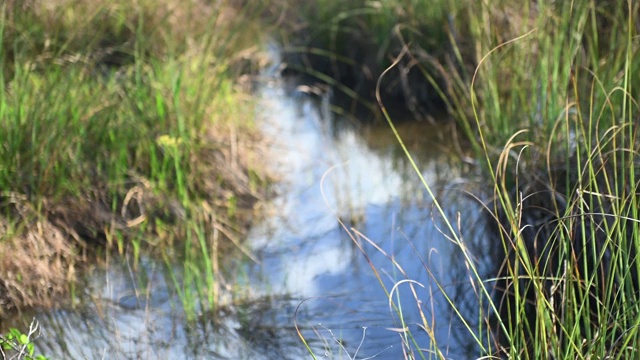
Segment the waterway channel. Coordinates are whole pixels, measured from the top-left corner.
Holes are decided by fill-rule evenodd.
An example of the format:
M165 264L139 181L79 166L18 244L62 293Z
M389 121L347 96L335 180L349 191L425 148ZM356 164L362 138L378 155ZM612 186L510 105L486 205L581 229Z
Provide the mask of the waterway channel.
M39 349L53 359L301 359L311 358L295 326L318 358L345 359L403 359L407 350L431 352L435 340L442 354L453 359L478 357L478 350L460 316L473 328L479 317L478 297L459 246L450 239L443 220L387 125L358 129L332 112L328 94L315 98L298 91L286 91L276 78L259 88L258 122L270 144L267 164L280 178L266 218L254 224L245 243L257 261L237 261L233 272L244 274L240 286L251 300L244 306L222 308L216 323L201 319L194 324L187 321L164 265L143 257L144 287L127 262L94 272L86 289L76 296L91 299L77 309L35 314L42 330ZM492 259L481 254L492 247L484 236L480 204L469 195L473 168L454 151L457 146L446 126L412 122L398 122L398 127L424 176L459 234L476 250L475 263L488 275L493 269ZM392 302L402 309L402 320L391 306L387 292L396 286ZM416 340L406 345L402 329L409 328ZM432 338L423 328L422 314L433 327ZM462 315L453 311L444 293L456 304Z

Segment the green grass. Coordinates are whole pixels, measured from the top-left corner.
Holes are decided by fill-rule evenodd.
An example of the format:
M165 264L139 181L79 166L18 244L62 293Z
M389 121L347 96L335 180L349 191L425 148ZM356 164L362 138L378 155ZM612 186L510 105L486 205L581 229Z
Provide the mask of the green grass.
M510 356L536 358L634 357L633 347L638 343L637 321L639 314L637 306L638 292L636 255L638 251L637 177L636 172L638 142L634 122L638 115L635 69L640 65L637 56L637 5L622 0L597 4L588 2L555 4L539 2L536 11L521 13L515 32L503 32L490 26L494 10L482 6L473 9L477 23L470 25L480 39L481 58L472 87L474 115L470 122L460 118L470 134L477 135L476 148L485 160L487 172L495 187L493 208L500 223L499 234L507 257L500 275L506 277L498 283L513 295L499 322L507 342L502 351Z
M345 2L326 0L304 2L293 0L272 1L281 12L275 11L273 18L287 14L280 31L275 31L275 38L280 42L287 72L302 75L308 82L330 84L336 91L338 105L349 111L360 108L376 112L374 89L376 80L406 43L410 43L415 57L402 62L396 76L384 85L382 95L387 99L405 103L415 117L423 119L433 115L428 110L442 107L437 91L431 84L421 81L416 61L432 70L438 61L445 62L450 55L448 40L449 15L456 12L458 6L447 3L410 0L396 1L374 1L362 0ZM446 82L442 73L438 73L430 81L443 87Z
M637 321L639 317L637 272L638 234L636 155L638 146L634 122L638 114L636 89L637 47L637 5L622 1L611 1L606 4L538 2L535 11L526 7L518 13L507 4L470 7L470 30L477 38L479 64L471 85L470 98L460 102L473 104L474 116L456 118L475 142L476 151L485 162L485 171L494 186L492 212L499 223L496 233L501 239L506 256L497 283L508 296L496 326L484 331L492 333L499 331L503 339L493 352L521 358L625 358L637 356L633 349L638 343ZM512 24L493 23L497 12L510 10ZM505 300L493 297L494 302Z
M262 183L259 167L252 163L250 152L256 132L252 125L252 99L237 84L241 74L255 70L245 56L256 53L257 27L247 26L248 16L259 11L250 7L236 9L227 3L211 4L195 1L184 4L173 1L107 1L61 0L43 4L39 1L7 2L0 9L0 65L2 69L0 103L0 217L10 224L30 224L21 208L28 207L38 216L30 226L17 226L21 231L2 239L5 250L45 223L61 230L79 253L87 250L87 244L110 245L121 253L132 252L137 259L142 250L161 255L176 243L187 244L185 252L197 251L201 255L187 264L184 270L205 276L198 290L204 303L213 306L216 300L212 294L218 270L207 259L218 256L221 249L234 247L227 237L237 237L246 225ZM21 260L4 257L0 262L0 274L12 268L24 279L33 278L35 288L40 280L18 264ZM212 248L205 240L213 233L228 244ZM69 266L82 259L68 252L62 256Z

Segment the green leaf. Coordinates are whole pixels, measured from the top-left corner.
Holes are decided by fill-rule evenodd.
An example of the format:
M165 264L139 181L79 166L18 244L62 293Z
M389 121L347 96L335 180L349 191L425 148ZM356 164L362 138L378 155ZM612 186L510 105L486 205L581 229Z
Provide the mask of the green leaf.
M20 334L19 338L19 342L23 345L25 345L29 343L29 339L27 335L23 334Z

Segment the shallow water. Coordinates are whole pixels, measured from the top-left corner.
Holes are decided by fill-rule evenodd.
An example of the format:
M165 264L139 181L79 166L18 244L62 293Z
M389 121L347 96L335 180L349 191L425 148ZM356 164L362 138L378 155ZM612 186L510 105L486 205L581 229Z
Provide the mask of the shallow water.
M409 348L429 349L434 343L421 328L421 308L444 355L453 359L478 357L477 346L442 294L452 298L473 327L478 318L477 299L460 249L446 237L446 227L387 126L358 131L333 117L328 99L313 100L301 94L288 94L276 83L261 88L260 125L271 142L269 164L282 177L270 206L269 216L253 226L246 244L260 262L238 261L235 271L246 275L245 304L218 310L216 322L203 315L199 321L188 323L163 265L143 258L141 271L134 273L126 262L93 273L88 287L79 295L86 304L73 311L60 311L35 315L43 330L40 349L52 358L157 359L301 359L310 357L294 328L295 322L316 356L341 359L403 359L403 338L398 329L408 326L416 338ZM480 206L466 194L468 169L453 153L451 135L441 126L409 122L398 125L426 180L434 190L448 217L459 219L456 228L478 253L490 248L482 234ZM414 297L409 282L400 283L393 295L394 305L403 307L404 323L392 309L386 292L406 278L416 282ZM491 272L491 259L478 256L477 260L482 272Z
M277 140L273 147L276 168L285 174L279 197L273 201L278 214L253 227L249 241L262 262L250 267L254 288L267 292L291 293L301 300L296 319L317 355L341 358L368 358L403 359L401 336L395 329L403 327L396 313L390 310L388 297L371 267L375 267L388 292L399 280L412 279L425 287L415 286L419 306L408 284L398 285L396 304L402 306L405 323L417 336L416 340L420 347L429 348L431 342L424 331L417 330L421 320L417 305L429 319L436 318L435 337L445 355L455 358L476 357L478 353L467 331L456 318L436 282L464 309L465 317L472 322L478 318L477 299L468 280L468 274L459 248L446 238L446 226L387 126L371 130L364 136L348 126L334 127L345 122L334 122L326 101L299 100L286 97L280 89L267 89L263 90L265 114L281 114L276 118L269 116L264 121L265 132ZM407 122L399 124L399 130L416 159L423 175L445 207L444 212L454 220L460 214L460 227L464 236L474 236L467 242L480 252L488 240L478 235L483 228L479 204L465 193L468 170L453 153L450 133L440 125ZM482 273L490 273L492 265L489 258L477 260Z

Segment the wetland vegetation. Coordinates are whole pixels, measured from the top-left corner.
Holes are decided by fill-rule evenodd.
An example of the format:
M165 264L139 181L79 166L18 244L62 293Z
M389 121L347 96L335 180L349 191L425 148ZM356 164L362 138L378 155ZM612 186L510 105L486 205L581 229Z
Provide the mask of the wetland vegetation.
M184 260L187 278L198 285L190 289L178 283L186 307L195 300L211 307L216 302L218 254L239 244L258 199L264 194L266 178L256 157L260 154L260 136L253 125L252 100L240 78L255 71L261 58L254 56L256 28L239 24L251 7L237 8L229 4L183 3L172 1L101 1L64 0L51 2L33 1L4 1L0 16L1 49L0 139L0 222L2 229L0 245L0 312L53 305L74 291L75 281L106 253L129 254L136 260L142 251L166 259L178 256Z
M396 134L397 118L391 110L403 108L417 121L454 123L450 136L466 143L459 150L460 161L472 158L485 190L471 194L483 207L489 226L482 228L493 240L491 252L475 253L455 214L448 213L398 135L398 140L433 204L432 213L444 220L441 231L458 248L478 311L477 319L467 319L443 283L439 289L476 347L474 357L543 358L637 358L640 313L638 284L640 235L638 211L638 111L640 4L627 0L569 2L530 1L517 5L510 1L374 1L290 0L206 2L146 1L31 0L4 2L0 22L0 84L0 314L32 307L50 307L77 291L77 280L98 259L130 256L135 269L142 253L182 267L172 281L189 321L219 305L221 287L235 287L233 274L225 274L225 257L234 252L246 257L242 239L266 192L268 180L259 130L253 125L256 100L251 94L251 77L268 64L263 51L269 41L277 42L282 59L281 75L296 78L297 90L320 97L333 92L333 112L371 111ZM447 350L435 333L435 321L416 294L419 327L407 326L403 315L409 309L395 297L399 288L421 285L409 276L387 288L377 267L370 263L398 320L397 331L405 358L446 358ZM480 255L498 264L489 278L479 269ZM297 331L313 358L317 356L307 332ZM356 244L361 237L354 228L343 228ZM391 257L388 262L402 274L405 266ZM431 339L426 345L417 340L424 333Z

